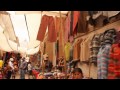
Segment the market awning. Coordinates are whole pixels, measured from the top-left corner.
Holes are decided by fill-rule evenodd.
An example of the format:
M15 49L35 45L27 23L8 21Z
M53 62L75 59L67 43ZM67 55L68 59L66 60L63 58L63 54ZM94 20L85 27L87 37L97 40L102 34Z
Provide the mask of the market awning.
M60 16L59 11L43 11L41 16L41 11L6 11L7 13L3 14L5 13L0 13L0 40L1 44L0 45L0 49L6 51L10 52L11 51L16 51L22 53L30 54L34 54L38 52L40 48L40 41L36 40L37 36L37 35L41 21L41 19L42 15L47 14L45 15L56 16ZM65 17L67 15L68 11L61 11L63 17Z

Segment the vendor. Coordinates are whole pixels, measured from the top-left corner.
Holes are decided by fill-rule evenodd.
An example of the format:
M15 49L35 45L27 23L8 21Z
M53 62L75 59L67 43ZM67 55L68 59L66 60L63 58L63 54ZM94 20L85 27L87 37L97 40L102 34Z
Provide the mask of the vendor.
M53 66L51 61L50 61L47 53L45 56L44 54L44 63L43 61L44 64L45 72L48 72L52 70L52 66Z

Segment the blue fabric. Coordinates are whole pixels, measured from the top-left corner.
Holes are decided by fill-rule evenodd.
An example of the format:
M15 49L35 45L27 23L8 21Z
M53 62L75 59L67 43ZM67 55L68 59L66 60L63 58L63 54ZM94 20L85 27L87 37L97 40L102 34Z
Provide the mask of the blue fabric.
M110 58L110 54L111 44L106 44L106 45L101 47L99 50L97 57L98 73L98 79L107 79L108 69L108 62Z

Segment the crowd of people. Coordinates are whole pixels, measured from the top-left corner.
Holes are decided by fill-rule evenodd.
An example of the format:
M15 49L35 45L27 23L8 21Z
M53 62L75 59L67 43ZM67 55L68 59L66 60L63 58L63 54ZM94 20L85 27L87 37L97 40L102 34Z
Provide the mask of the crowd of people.
M22 57L18 62L17 58L13 57L9 58L10 59L6 61L0 60L0 79L16 79L16 75L19 75L19 79L26 79L25 75L27 74L29 80L30 79L85 79L84 75L81 68L75 68L71 67L66 61L66 67L65 69L64 59L63 57L59 58L56 63L56 66L53 66L52 62L50 61L48 56L46 56L43 60L41 64L39 63L35 65L31 64L33 63L29 61L27 61L25 57Z

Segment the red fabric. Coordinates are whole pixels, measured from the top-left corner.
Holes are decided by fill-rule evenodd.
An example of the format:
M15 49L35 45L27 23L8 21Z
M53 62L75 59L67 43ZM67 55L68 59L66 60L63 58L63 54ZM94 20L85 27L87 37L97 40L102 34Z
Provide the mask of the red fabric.
M65 42L68 42L68 36L70 33L70 13L66 19L65 24L65 36L64 39L65 37Z
M34 70L32 70L32 73L35 77L36 79L39 73L38 71Z
M80 15L79 11L74 11L73 14L73 31L74 31L76 26L78 22L79 15Z
M38 33L37 38L37 40L42 41L43 41L46 31L48 25L48 41L53 42L55 42L57 38L57 33L55 29L55 22L53 17L51 16L44 15L42 18L41 22Z
M120 46L119 48L118 44L113 44L111 50L110 58L108 66L108 79L115 79L120 78Z

